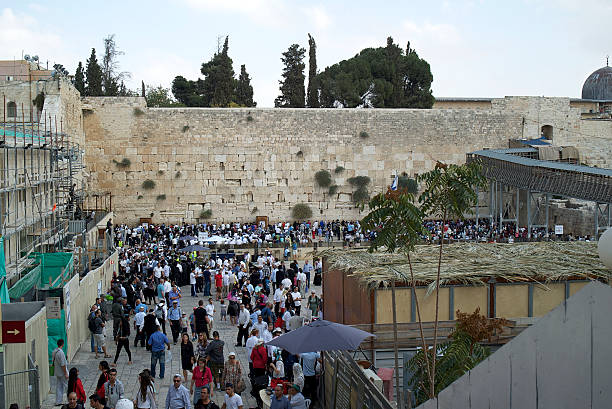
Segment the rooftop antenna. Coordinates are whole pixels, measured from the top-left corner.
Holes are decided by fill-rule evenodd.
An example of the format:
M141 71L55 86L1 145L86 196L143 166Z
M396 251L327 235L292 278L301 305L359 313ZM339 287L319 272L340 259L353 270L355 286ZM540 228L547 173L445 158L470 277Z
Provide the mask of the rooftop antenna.
M606 67L610 66L609 65L609 55L607 55L606 58Z

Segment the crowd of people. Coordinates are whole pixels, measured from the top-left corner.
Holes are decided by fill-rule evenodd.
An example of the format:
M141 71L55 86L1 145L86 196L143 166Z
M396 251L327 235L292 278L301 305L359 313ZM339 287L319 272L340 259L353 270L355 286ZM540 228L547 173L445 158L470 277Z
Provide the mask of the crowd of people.
M147 225L134 230L118 227L119 269L107 293L97 298L89 313L88 324L91 335L91 352L96 358L103 357L99 364L100 376L93 394L86 394L76 368L67 369L67 363L60 342L53 354L56 382L56 403L70 409L78 409L88 401L91 407L102 409L121 409L121 399L127 398L135 408L154 409L161 405L166 409L219 407L210 399L220 390L223 395L223 408L243 408L241 395L248 389L261 408L260 389L280 390L281 395L271 397L275 407L305 408L308 402L316 402L321 358L318 352L294 355L266 343L286 332L294 330L311 320L322 318L323 299L311 286L321 284L321 260L307 260L300 266L297 261L276 260L269 252L253 256L248 252L230 257L226 255L198 257L197 253L180 252L186 242L181 238L198 233L188 227L169 227ZM139 373L139 387L136 396L127 397L116 367L124 349L128 365L132 364L132 348L143 348L151 354L151 365ZM165 377L166 352L173 349L180 355L182 373L175 374L164 404L158 396L154 381ZM236 350L245 348L249 368L243 368L234 351L229 351L216 329L219 321L236 329ZM189 312L185 306L185 297L193 297L198 305ZM108 344L113 341L117 345L114 357L109 354ZM221 229L233 229L228 224Z

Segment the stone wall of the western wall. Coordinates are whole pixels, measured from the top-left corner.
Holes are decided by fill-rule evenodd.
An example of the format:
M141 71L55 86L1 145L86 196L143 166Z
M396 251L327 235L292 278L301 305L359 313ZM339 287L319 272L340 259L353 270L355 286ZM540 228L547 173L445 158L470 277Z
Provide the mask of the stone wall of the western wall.
M357 175L371 177L370 192L378 192L391 183L394 174L404 172L411 175L431 169L438 160L447 163L464 163L466 152L486 148L506 148L508 139L520 136L522 124L520 115L498 111L467 110L307 109L147 109L142 98L83 98L86 160L92 189L113 193L113 208L118 222L135 222L141 217L153 217L154 222L196 221L202 209L211 209L215 220L254 220L256 215L267 215L271 221L290 219L290 208L297 203L308 203L313 210L313 219L357 218L363 216L353 204L351 194L354 190L346 180ZM333 195L315 184L314 174L321 169L328 170L339 190ZM146 190L141 186L148 178L156 183L154 189ZM126 169L116 165L125 158L131 163ZM345 169L336 173L338 167Z

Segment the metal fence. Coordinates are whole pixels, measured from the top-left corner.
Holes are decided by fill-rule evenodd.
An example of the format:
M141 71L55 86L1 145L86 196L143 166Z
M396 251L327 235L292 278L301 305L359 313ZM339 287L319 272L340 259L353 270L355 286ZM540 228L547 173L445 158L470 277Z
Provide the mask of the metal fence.
M7 408L13 403L17 403L20 408L40 409L39 371L37 366L33 362L32 357L28 354L28 369L20 371L4 373L0 373L0 407Z
M323 398L324 408L329 409L392 409L393 407L385 397L366 376L362 370L351 356L346 352L329 351L324 353L323 365L324 369L324 374L320 394Z

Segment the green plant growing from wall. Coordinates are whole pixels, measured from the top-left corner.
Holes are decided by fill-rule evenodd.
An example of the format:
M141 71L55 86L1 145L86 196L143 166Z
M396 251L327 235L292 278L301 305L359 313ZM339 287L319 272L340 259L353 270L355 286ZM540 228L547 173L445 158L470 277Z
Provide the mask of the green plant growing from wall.
M412 194L416 194L418 191L418 184L416 180L412 178L410 178L404 171L398 178L398 188L403 189Z
M252 122L254 120L253 116L249 114L246 118L247 122Z
M258 209L259 208L255 207L251 210L251 214L256 214L258 210Z
M327 188L331 185L332 181L331 174L326 170L321 170L315 173L315 180L318 186L323 188Z
M166 196L165 194L161 194L156 197L157 202L158 201L162 201L166 200Z
M357 205L361 205L367 202L370 198L370 196L367 187L370 184L371 180L368 176L356 176L348 179L349 184L356 189L352 195L353 202Z
M133 114L138 117L144 115L145 113L141 108L137 107L136 106L133 110Z
M162 176L164 173L164 171L162 170L158 170L157 174L158 176Z
M328 192L330 196L336 194L339 188L337 185L331 185L329 188Z
M203 220L210 219L212 216L212 210L210 209L205 209L200 212L199 217L201 219L205 219Z
M142 184L142 188L146 190L151 190L155 188L156 184L153 180L149 179L146 179Z
M312 211L309 205L308 205L304 203L299 203L295 205L294 205L291 212L292 217L296 220L306 220L312 217Z
M335 174L339 174L343 172L346 169L342 166L337 166L334 171Z
M131 162L128 158L124 158L120 161L117 161L113 159L113 163L120 169L124 169L128 168L131 164Z
M177 171L175 174L175 178L177 179L181 177L181 175L182 175L180 171Z
M364 131L362 131L359 133L359 137L363 139L365 139L369 137L369 136L368 132Z
M138 195L137 198L137 200L139 200L143 199L143 195Z
M35 98L32 102L39 112L42 112L44 106L45 96L44 92L40 92Z
M190 129L189 125L184 125L182 129L183 134L184 133L186 132Z

